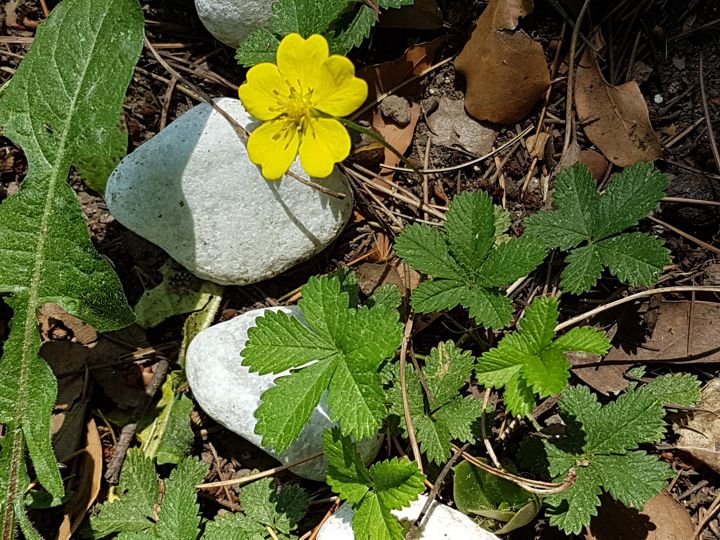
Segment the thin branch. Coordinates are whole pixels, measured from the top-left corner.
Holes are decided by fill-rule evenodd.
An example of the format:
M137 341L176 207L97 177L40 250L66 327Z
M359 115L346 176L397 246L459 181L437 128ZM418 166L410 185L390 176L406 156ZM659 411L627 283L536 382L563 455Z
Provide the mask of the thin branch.
M411 337L415 314L411 313L405 326L405 330L401 348L399 361L400 377L404 415L408 436L413 455L420 471L423 472L423 468L421 456L415 433L409 406L409 402L407 393L406 378L407 357L409 341Z
M705 90L704 77L703 56L702 51L700 51L699 60L699 80L704 116L708 132L708 137L715 162L719 173L720 171L720 154L715 139Z

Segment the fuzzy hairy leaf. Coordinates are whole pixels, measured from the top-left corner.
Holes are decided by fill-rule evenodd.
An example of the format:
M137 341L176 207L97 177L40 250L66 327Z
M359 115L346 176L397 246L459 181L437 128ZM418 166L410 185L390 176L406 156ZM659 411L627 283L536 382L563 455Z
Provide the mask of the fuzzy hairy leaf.
M688 375L670 375L656 378L653 382L640 388L632 387L615 401L603 406L598 401L596 396L585 386L570 387L563 392L559 405L560 413L565 425L565 437L532 441L524 445L521 453L528 464L538 472L545 473L555 481L565 479L572 471L576 476L575 482L567 489L544 499L549 507L550 523L568 533L577 534L590 522L600 504L599 496L604 491L622 504L640 509L644 503L662 490L674 473L665 463L637 448L639 444L657 442L662 439L665 429L663 404L669 395L673 395L672 385L677 384L680 388L675 398L692 406L699 400L699 383L696 378Z
M286 484L279 488L277 480L270 478L265 478L250 484L241 490L240 499L246 516L260 524L269 526L282 533L288 534L297 527L298 522L304 517L308 507L308 499L307 494L303 488L295 484Z
M642 233L620 233L636 224L654 210L667 189L667 176L655 169L651 163L637 163L614 176L604 194L598 194L595 182L586 165L578 163L559 172L557 178L555 201L556 210L537 213L526 220L527 236L545 244L549 248L570 250L562 276L561 285L564 290L577 294L590 290L596 283L605 267L622 282L634 285L648 285L657 280L664 266L669 263L669 252L660 240Z
M473 442L475 438L473 427L483 413L482 401L474 399L470 396L463 398L459 391L469 380L475 361L471 354L458 348L451 342L445 342L432 349L423 371L425 383L429 392L426 396L412 365L407 366L406 386L410 410L418 442L422 451L430 461L441 464L448 460L451 454L451 446L453 438L465 442ZM401 427L407 432L405 420L398 366L394 365L389 378L392 386L387 393L391 408L391 413L397 417Z
M193 539L199 535L200 516L195 485L202 482L208 471L209 465L193 457L188 457L179 463L165 482L165 487L159 514L159 519L154 531L156 537L164 540Z
M355 537L359 539L374 540L380 539L395 540L403 540L403 528L390 511L404 507L417 498L424 488L424 476L418 469L416 464L405 457L377 462L370 469L366 468L350 438L342 435L337 427L324 433L324 447L328 462L327 482L333 491L352 505L354 511L353 526Z
M202 539L205 540L265 540L267 537L267 530L263 525L239 512L232 514L226 514L212 521L207 523Z
M149 530L155 524L152 520L154 505L158 503L159 493L159 480L152 459L144 455L140 449L133 448L128 451L121 473L118 488L119 499L99 505L90 519L90 525L94 538L101 538L116 532L137 532Z
M462 305L477 322L489 328L502 328L512 320L513 307L511 301L497 290L534 270L544 259L547 250L542 243L524 238L502 237L508 222L505 214L497 211L490 198L485 192L458 194L450 204L444 233L431 226L415 224L405 228L396 240L395 250L402 259L417 270L432 276L434 280L421 283L413 292L412 299L413 308L420 312L440 311Z
M272 16L267 27L253 32L238 47L236 58L241 65L248 66L263 62L274 62L277 48L282 37L291 33L298 33L304 37L308 37L313 34L322 34L328 39L331 54L345 54L353 48L359 46L369 35L371 30L377 21L377 14L374 9L365 3L352 0L277 0L272 7ZM412 4L415 0L380 0L376 3L381 9L396 8Z
M503 396L508 411L516 415L528 415L535 405L534 393L546 397L559 392L568 384L570 365L564 353L577 351L603 355L609 350L610 343L603 333L590 328L577 328L554 340L558 314L558 301L549 297L537 297L527 309L525 316L519 323L520 330L506 335L496 347L484 353L476 367L476 378L479 383L492 388L505 388Z
M5 469L0 486L3 537L11 537L15 528L15 511L19 510L27 479L23 462L27 448L39 481L56 499L63 496L63 486L50 442L50 418L56 395L56 382L47 364L37 356L40 345L35 314L44 303L55 303L103 332L131 324L133 318L118 279L109 263L94 250L79 203L66 180L71 166L96 155L95 166L105 170L113 165L103 161L108 142L117 134L123 98L143 43L143 18L137 0L65 0L38 29L32 48L0 96L0 130L26 153L29 171L20 191L0 205L0 250L3 254L0 269L0 294L12 294L4 299L13 310L13 322L0 365L0 423L7 425L0 463ZM26 527L27 520L20 518L26 536L36 534Z
M312 277L302 290L303 298L299 303L306 325L282 312L270 313L259 319L255 328L250 329L248 341L243 353L245 364L252 370L264 373L278 373L290 369L297 369L290 374L276 379L276 385L263 393L256 415L258 419L257 432L263 436L263 442L281 451L287 449L303 428L325 391L333 419L338 421L343 431L360 439L373 435L387 414L379 369L383 361L394 356L402 341L402 328L397 310L384 304L357 308L352 305L360 290L356 281L333 277Z

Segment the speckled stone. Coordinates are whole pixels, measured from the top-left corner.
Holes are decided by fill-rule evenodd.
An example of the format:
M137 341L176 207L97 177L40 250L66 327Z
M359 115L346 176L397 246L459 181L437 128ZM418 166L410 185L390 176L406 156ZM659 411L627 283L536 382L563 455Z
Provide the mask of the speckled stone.
M297 306L289 306L258 309L244 313L232 319L204 330L193 339L187 351L185 370L194 398L203 410L221 425L252 443L285 464L299 460L323 450L322 437L325 430L334 425L329 416L329 410L324 398L318 406L300 435L285 452L279 453L261 444L261 437L255 433L256 420L255 413L260 403L260 395L272 386L275 378L289 373L261 375L251 372L243 364L242 352L246 344L248 330L256 325L256 319L268 311L282 311L303 321L301 313ZM327 465L325 458L319 458L290 469L299 476L318 481L324 481ZM364 459L368 461L373 460L379 449L381 437L360 441L359 450Z
M205 28L218 40L233 48L237 48L241 41L253 31L266 25L272 16L272 6L276 0L195 0L195 4L198 15Z
M347 194L342 200L324 194L289 177L276 181L265 181L256 165L249 161L245 144L228 121L208 104L201 104L188 111L151 139L123 159L109 179L105 195L108 208L118 221L147 240L161 247L180 264L201 278L227 285L245 285L274 277L323 250L341 233L352 212L352 192L345 178L336 170L330 177L316 181L331 190ZM236 98L221 98L215 103L250 131L257 125ZM290 169L302 176L306 176L298 160Z

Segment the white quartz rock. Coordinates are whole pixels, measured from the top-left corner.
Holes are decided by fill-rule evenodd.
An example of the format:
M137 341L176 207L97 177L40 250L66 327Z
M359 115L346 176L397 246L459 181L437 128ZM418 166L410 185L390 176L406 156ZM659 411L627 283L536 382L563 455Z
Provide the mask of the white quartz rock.
M256 319L263 316L267 311L282 311L303 320L298 306L287 306L258 309L248 312L204 330L193 339L187 351L185 371L194 397L202 409L217 422L255 445L285 464L293 462L322 451L324 430L334 425L329 416L329 410L323 398L299 436L285 452L279 453L261 444L261 436L255 433L256 420L255 412L259 405L261 394L272 386L274 378L288 373L261 375L250 372L248 368L242 365L242 352L245 346L249 328L256 326ZM292 468L295 474L315 481L325 481L327 463L324 456ZM377 437L359 442L358 448L365 461L371 461L378 452L381 440Z
M215 38L231 47L236 48L245 37L253 31L266 25L270 19L272 14L271 9L276 0L195 0L196 9L200 19L204 26Z
M340 234L352 212L351 190L344 177L336 170L329 178L316 180L330 190L347 194L342 200L324 194L289 177L276 181L265 181L256 165L249 161L245 145L229 122L208 104L200 104L184 114L151 139L123 159L109 179L105 195L108 208L118 221L139 235L163 248L178 262L199 277L222 284L245 285L274 277L322 250ZM238 99L222 98L215 103L251 131L256 126ZM291 169L302 176L307 176L297 160Z
M438 502L434 500L425 518L423 527L414 536L408 536L408 540L500 540L497 536L483 529L474 523L472 519L460 512ZM319 531L317 540L353 540L355 537L352 526L353 516L353 511L349 504L344 503L334 515L329 518ZM408 507L391 512L402 521L400 522L412 523L419 515L427 499L426 495L421 495L417 500L412 502Z

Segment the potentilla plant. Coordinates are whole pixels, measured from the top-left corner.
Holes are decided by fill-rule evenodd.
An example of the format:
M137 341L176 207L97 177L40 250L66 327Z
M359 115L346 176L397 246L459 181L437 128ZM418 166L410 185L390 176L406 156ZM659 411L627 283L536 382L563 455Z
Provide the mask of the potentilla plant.
M251 161L261 167L263 176L270 180L280 179L288 170L299 153L303 168L311 176L322 179L332 174L335 164L349 157L351 146L350 134L338 119L356 111L367 98L368 89L365 81L355 76L355 67L349 59L340 55L330 55L326 38L316 33L306 39L294 32L283 38L278 48L276 63L264 62L254 66L247 72L247 81L239 87L239 97L248 112L263 123L251 133L248 142L248 154Z

